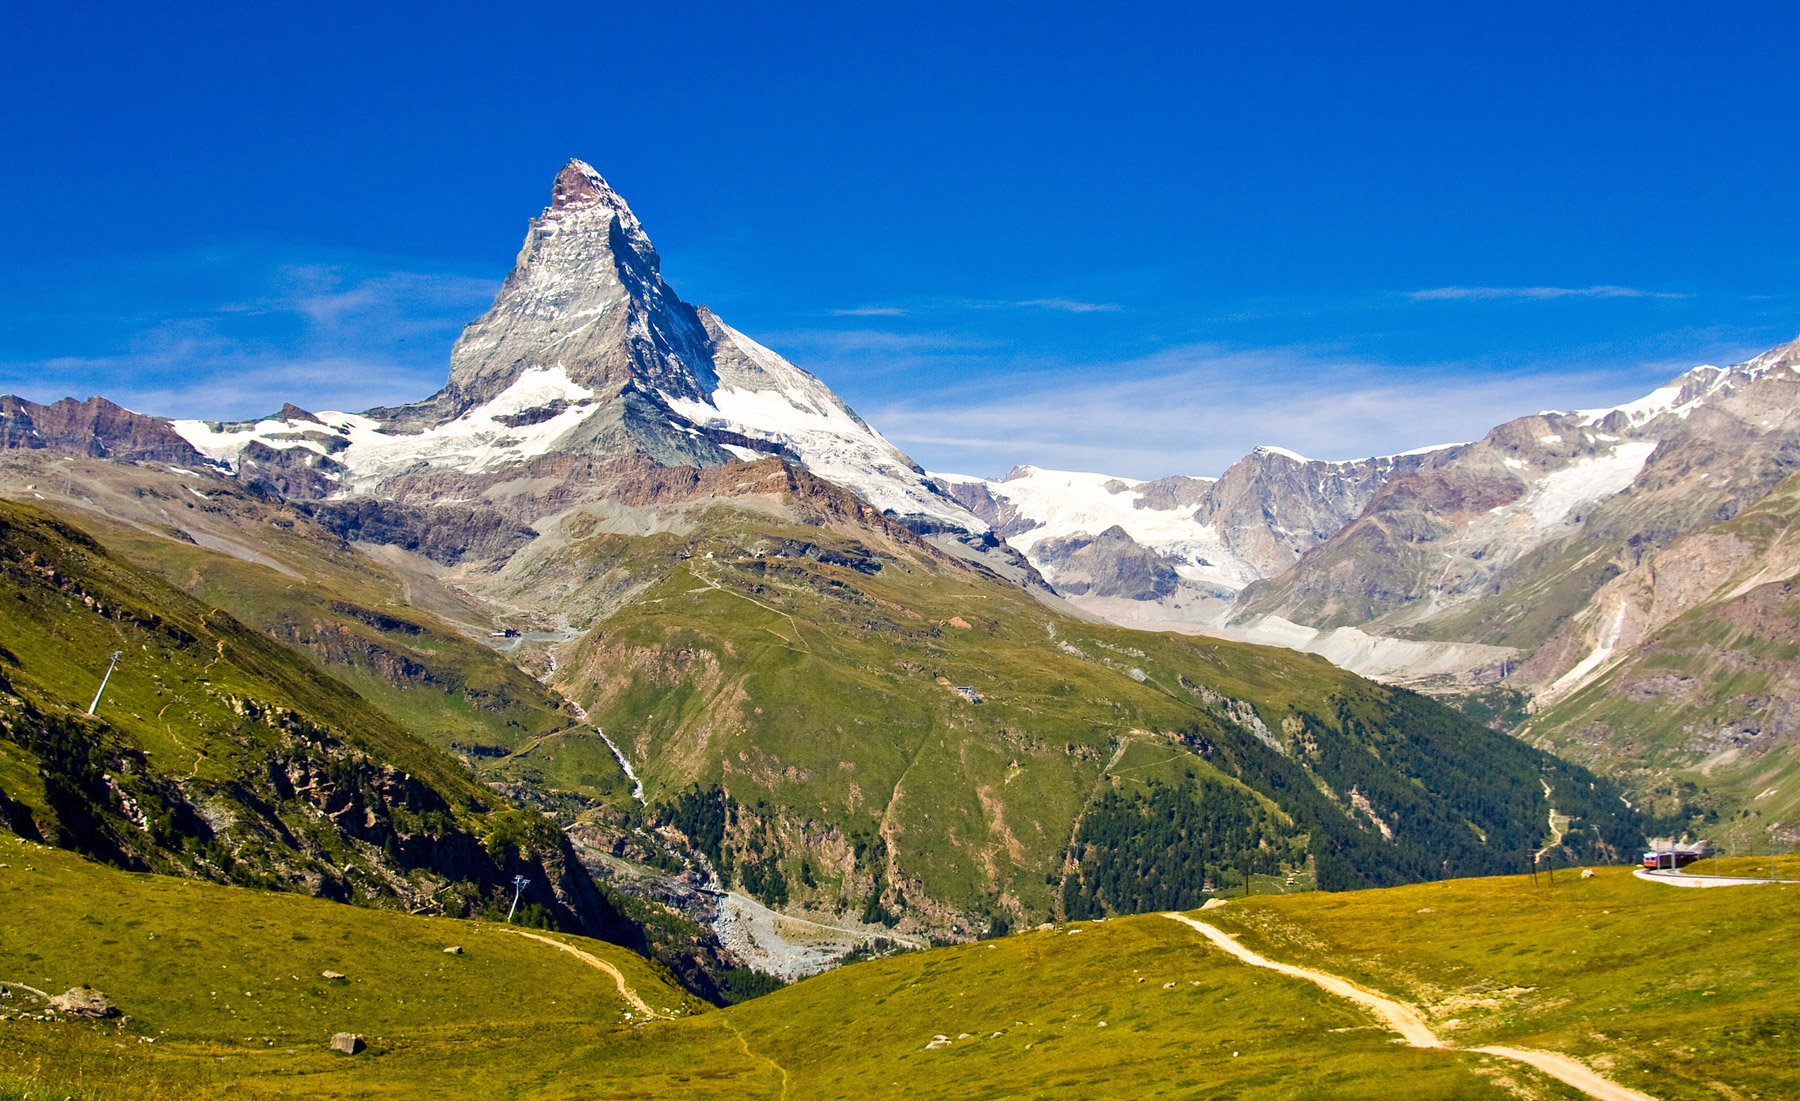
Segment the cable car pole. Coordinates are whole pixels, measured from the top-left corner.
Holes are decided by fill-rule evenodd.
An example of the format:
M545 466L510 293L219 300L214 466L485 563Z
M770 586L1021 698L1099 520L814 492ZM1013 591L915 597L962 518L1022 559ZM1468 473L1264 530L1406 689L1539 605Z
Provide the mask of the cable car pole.
M122 651L114 651L111 656L111 661L93 700L87 712L90 716L94 714L111 674L122 655Z

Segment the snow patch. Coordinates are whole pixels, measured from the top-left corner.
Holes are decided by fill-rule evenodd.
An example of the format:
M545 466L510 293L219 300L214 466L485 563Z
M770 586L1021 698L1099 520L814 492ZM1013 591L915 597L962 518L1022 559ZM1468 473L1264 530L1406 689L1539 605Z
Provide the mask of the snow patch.
M1653 440L1641 440L1620 444L1608 454L1583 458L1567 467L1544 476L1539 480L1524 504L1529 511L1535 526L1545 528L1561 523L1573 512L1624 490L1632 484L1660 442Z
M1143 499L1145 482L1127 482L1125 491L1114 492L1121 480L1106 474L1049 470L1026 466L1017 468L1004 482L951 475L936 476L947 483L972 482L985 486L995 497L1009 500L1020 514L1039 522L1039 526L1008 538L1008 543L1031 559L1041 570L1046 567L1031 553L1042 541L1080 535L1095 536L1114 526L1120 527L1137 543L1181 561L1176 572L1189 580L1238 590L1261 577L1261 571L1229 550L1215 527L1195 521L1193 505L1164 509L1136 506Z
M879 509L902 515L924 515L972 532L986 531L989 527L970 512L941 495L898 449L853 413L822 382L728 325L718 323L730 342L757 370L721 370L730 377L703 400L660 393L670 409L693 423L783 445L812 473L854 492ZM747 458L761 454L750 449L733 447L732 453Z
M254 441L276 449L305 447L325 455L328 448L312 440L285 438L305 431L320 434L322 425L345 439L349 445L334 456L351 472L344 482L345 494L363 489L423 462L464 473L479 473L527 461L552 450L559 439L591 412L594 391L571 380L562 364L552 368L530 367L494 399L446 423L419 434L388 434L377 420L358 414L328 412L317 414L317 421L265 420L246 425L214 425L199 421L173 421L173 428L206 457L235 467L242 450ZM560 401L564 407L534 424L508 425L501 419L555 407Z

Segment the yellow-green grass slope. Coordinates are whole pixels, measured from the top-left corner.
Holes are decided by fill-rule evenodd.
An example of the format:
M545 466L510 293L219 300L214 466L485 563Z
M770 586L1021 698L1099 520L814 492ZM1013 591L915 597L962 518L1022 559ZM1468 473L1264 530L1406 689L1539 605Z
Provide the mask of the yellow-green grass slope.
M1404 1048L1361 1011L1310 986L1233 962L1184 927L1155 915L1079 924L845 967L735 1008L716 1012L687 998L641 959L608 943L557 937L611 964L662 1019L631 1018L612 977L549 945L519 937L492 923L426 918L106 869L57 850L0 840L0 908L32 917L0 924L0 981L55 992L84 982L110 997L131 1020L96 1023L36 1020L38 999L16 985L0 1025L0 1097L154 1098L637 1098L677 1097L818 1098L1503 1098L1521 1084L1543 1099L1575 1096L1528 1071L1476 1054ZM332 1033L362 1033L369 1049L352 1057L328 1050ZM1391 891L1345 896L1379 901Z
M1582 1059L1614 1080L1664 1100L1800 1096L1800 1001L1793 997L1800 968L1800 886L1775 884L1693 890L1645 881L1616 866L1585 880L1569 870L1550 876L1460 880L1376 891L1249 899L1197 914L1272 959L1332 972L1416 1005L1446 1042L1465 1047L1501 1045L1551 1050ZM1766 875L1768 862L1724 861L1725 872ZM1800 875L1800 859L1784 861L1785 875Z

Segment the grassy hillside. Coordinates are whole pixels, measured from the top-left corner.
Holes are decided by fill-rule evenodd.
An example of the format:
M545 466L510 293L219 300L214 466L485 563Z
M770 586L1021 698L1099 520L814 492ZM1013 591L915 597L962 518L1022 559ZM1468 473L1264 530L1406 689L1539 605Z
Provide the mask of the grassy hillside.
M692 515L676 531L633 537L568 523L561 537L523 552L494 583L524 601L531 589L517 577L554 568L567 606L591 606L593 629L564 653L555 682L620 744L643 778L652 813L636 826L642 839L653 824L680 828L726 877L765 899L883 921L910 913L915 929L966 934L1061 914L1094 914L1199 902L1204 886L1231 887L1247 872L1288 876L1333 889L1517 869L1546 838L1551 807L1580 819L1567 844L1585 854L1637 845L1636 820L1605 783L1412 694L1382 687L1292 651L1095 625L1063 614L982 570L950 560L902 533L730 504ZM1116 806L1105 839L1085 832L1085 812L1112 793L1146 815L1150 780L1188 792L1184 805L1230 804L1229 817L1250 821L1196 847L1161 895L1101 889L1163 848L1143 831L1121 828Z
M281 645L104 551L86 534L28 506L0 502L0 807L11 829L127 867L321 895L342 900L464 913L505 906L515 873L531 881L534 913L568 927L604 931L613 916L555 828L476 785L463 769ZM115 650L120 658L95 716L84 712Z
M1357 1012L1303 985L1278 982L1198 948L1191 933L1161 918L1078 926L848 967L730 1011L704 1011L630 954L604 943L561 938L615 965L638 996L677 1020L632 1022L611 978L553 947L511 935L497 925L357 910L304 899L110 871L31 845L0 843L0 896L9 910L27 898L43 921L0 928L0 981L56 992L86 982L116 1001L130 1022L0 1021L0 1085L50 1098L69 1085L80 1099L234 1096L580 1098L607 1097L899 1097L1090 1096L1115 1090L1137 1095L1283 1097L1310 1085L1340 1097L1388 1097L1397 1072L1420 1098L1507 1097L1482 1057L1397 1050ZM331 1034L362 1032L369 1050L350 1058L327 1050ZM8 1007L35 1008L39 1001L17 985Z
M48 506L89 532L113 553L297 650L415 736L463 760L484 780L522 782L521 794L570 791L592 798L625 792L618 764L604 747L592 759L565 755L549 768L540 749L509 759L509 755L577 722L563 699L481 638L501 626L529 626L523 618L469 597L453 587L446 567L418 555L392 551L386 560L357 549L317 522L307 508L225 478L150 466L14 453L0 454L0 492Z
M0 926L0 981L10 989L0 1024L0 1096L114 1098L568 1098L627 1097L906 1098L1091 1097L1572 1098L1580 1095L1525 1068L1470 1051L1408 1049L1359 1009L1308 984L1237 963L1185 927L1157 915L1086 922L844 967L740 1007L717 1011L687 1000L640 959L606 943L558 938L615 966L630 989L667 1020L630 1019L613 979L569 954L493 925L332 906L315 900L120 872L28 843L0 840L0 905L42 918ZM1786 979L1800 959L1787 929L1800 914L1797 887L1683 891L1603 868L1597 878L1471 880L1333 895L1256 898L1200 913L1278 959L1324 967L1416 1003L1457 1046L1505 1041L1577 1055L1613 1078L1664 1099L1791 1096L1800 1083ZM85 982L114 1000L130 1021L42 1021L29 986L52 993ZM369 1050L341 1057L325 1046L334 1031L362 1032Z
M1571 857L1626 851L1638 843L1636 820L1606 785L1408 693L1382 688L1290 651L1104 627L1075 618L896 527L841 490L768 461L721 471L719 494L641 507L613 501L557 516L499 572L443 575L395 551L384 561L346 546L289 504L213 479L197 490L179 472L88 463L78 497L112 548L300 651L410 732L461 758L480 778L590 827L583 837L671 871L693 863L771 904L957 937L1042 921L1192 904L1260 876L1267 886L1338 889L1515 869L1547 839L1552 811L1576 819L1564 842ZM556 628L555 683L622 747L643 777L648 807L637 805L607 744L518 666L468 636L501 621Z

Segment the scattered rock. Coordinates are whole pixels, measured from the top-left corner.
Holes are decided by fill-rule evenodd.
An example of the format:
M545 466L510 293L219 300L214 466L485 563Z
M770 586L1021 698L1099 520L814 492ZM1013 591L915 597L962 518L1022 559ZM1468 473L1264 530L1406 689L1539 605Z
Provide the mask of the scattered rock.
M329 970L321 971L322 978L329 980L339 980L347 978L344 974Z
M958 616L953 616L947 621L950 626L956 627L962 629L972 629L971 624L962 617Z
M1208 910L1226 905L1227 900L1215 897L1206 901L1202 906L1201 910Z
M1054 929L1054 923L1048 922L1040 924L1036 927L1037 931L1050 931Z
M71 988L67 993L49 999L48 1007L55 1012L97 1020L118 1016L120 1011L106 996L86 985Z
M352 1055L362 1052L365 1048L364 1038L361 1034L343 1033L338 1033L331 1036L330 1047L334 1050L347 1055Z
M451 946L444 949L444 954L449 954L458 955L463 954L463 950L461 946Z
M1580 878L1584 880L1594 878L1596 874L1593 868L1583 868L1580 873Z
M1424 907L1415 912L1422 914L1430 914L1435 912L1431 907Z
M948 1037L942 1034L938 1034L924 1046L929 1050L949 1046L952 1042Z

